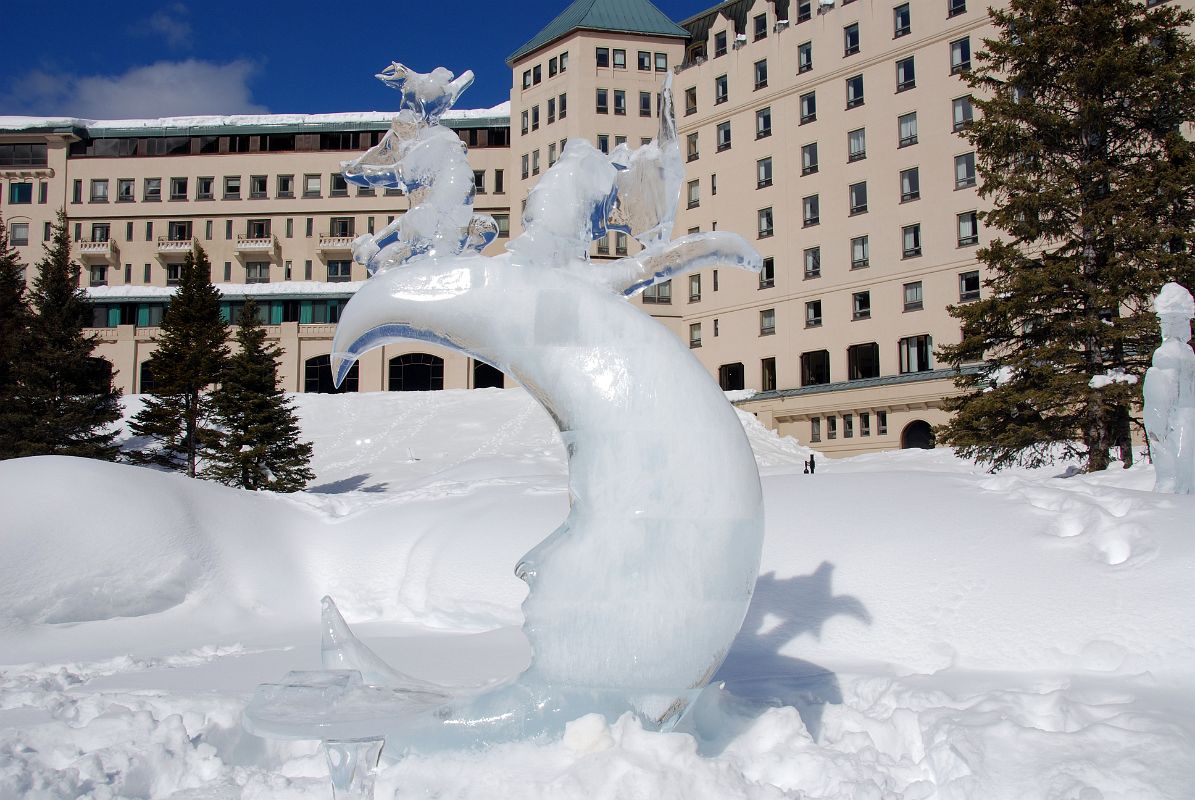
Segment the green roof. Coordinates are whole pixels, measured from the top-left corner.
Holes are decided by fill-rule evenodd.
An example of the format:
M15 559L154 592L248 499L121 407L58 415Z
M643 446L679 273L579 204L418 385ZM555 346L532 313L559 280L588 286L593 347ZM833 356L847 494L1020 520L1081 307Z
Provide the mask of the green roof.
M648 0L576 0L534 37L507 58L507 64L511 65L524 56L559 39L575 30L584 29L683 38L688 38L688 31L673 21Z

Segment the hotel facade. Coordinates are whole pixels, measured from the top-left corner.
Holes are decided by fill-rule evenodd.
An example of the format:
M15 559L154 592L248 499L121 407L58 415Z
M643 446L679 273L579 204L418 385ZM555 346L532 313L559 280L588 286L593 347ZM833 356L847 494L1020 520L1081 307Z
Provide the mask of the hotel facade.
M686 175L674 234L725 229L746 236L765 258L762 274L714 268L653 287L633 300L682 338L724 389L754 391L738 404L769 426L834 456L931 444L930 427L947 419L941 402L955 392L951 371L935 361L934 348L959 341L959 325L946 308L980 297L984 275L975 253L990 237L980 222L974 152L961 134L974 114L962 77L991 29L987 4L971 0L732 0L676 23L645 0L577 0L511 55L511 102L487 111L451 111L445 120L467 146L477 188L475 208L498 219L501 236L485 251L496 254L519 230L527 194L572 138L586 138L606 151L651 140L659 127L658 89L670 73ZM393 115L366 113L109 121L0 117L0 212L23 261L35 265L57 209L65 208L83 283L92 298L99 353L114 363L117 383L129 393L153 389L146 365L181 262L195 241L207 251L228 319L250 295L260 304L269 334L283 349L280 377L288 391L331 391L328 355L339 310L367 275L350 257L353 237L382 228L408 207L399 193L356 189L339 177L339 164L378 142ZM416 390L502 386L502 373L459 354L414 342L367 353L348 383L349 391ZM614 235L593 245L593 260L616 259L637 249L630 237Z

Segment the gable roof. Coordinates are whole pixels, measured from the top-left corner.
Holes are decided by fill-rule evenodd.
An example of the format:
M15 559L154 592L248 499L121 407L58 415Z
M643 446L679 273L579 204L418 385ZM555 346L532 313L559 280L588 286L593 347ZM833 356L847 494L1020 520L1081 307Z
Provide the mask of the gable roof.
M509 56L506 61L509 66L524 56L549 44L578 29L610 31L683 38L688 38L690 32L673 21L648 0L575 0L570 5L529 41Z

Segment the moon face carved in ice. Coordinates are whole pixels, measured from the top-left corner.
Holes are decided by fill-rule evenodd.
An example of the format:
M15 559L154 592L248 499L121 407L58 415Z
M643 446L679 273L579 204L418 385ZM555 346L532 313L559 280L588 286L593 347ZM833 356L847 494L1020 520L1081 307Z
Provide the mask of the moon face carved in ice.
M568 453L570 510L563 523L513 566L528 586L523 629L534 651L529 669L506 686L468 696L397 674L353 637L331 601L324 603L324 668L357 670L367 683L387 686L401 694L386 726L388 742L426 747L478 744L549 732L581 714L635 712L648 724L669 726L719 668L746 614L759 568L763 531L762 498L756 462L736 413L723 393L678 337L627 300L627 296L685 273L717 266L759 270L760 257L740 236L720 231L669 240L683 174L669 88L665 81L657 140L632 152L623 144L608 156L582 140L569 140L561 157L532 190L523 217L525 231L497 257L465 254L467 213L448 203L441 210L437 241L460 244L446 254L412 223L385 234L400 239L357 243L372 276L345 306L333 340L332 366L337 380L369 349L404 340L428 341L488 363L516 379L553 417ZM372 177L400 183L413 161L432 143L451 154L433 133L407 125L395 138L402 147L375 153L377 163L351 162ZM589 242L615 231L632 233L644 248L633 256L606 263L589 262ZM258 731L296 730L253 711L246 714ZM452 87L447 72L428 86Z

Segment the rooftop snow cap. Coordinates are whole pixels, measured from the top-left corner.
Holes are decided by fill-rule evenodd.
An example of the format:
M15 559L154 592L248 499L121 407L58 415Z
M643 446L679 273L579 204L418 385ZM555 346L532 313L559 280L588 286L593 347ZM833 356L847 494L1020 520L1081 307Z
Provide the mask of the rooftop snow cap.
M1188 317L1195 317L1195 300L1187 289L1177 283L1172 282L1164 285L1154 301L1154 309L1157 314L1181 314Z
M690 34L687 30L674 22L648 0L575 0L536 35L507 58L506 63L512 65L523 57L579 29L613 31L687 39Z

